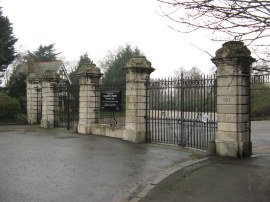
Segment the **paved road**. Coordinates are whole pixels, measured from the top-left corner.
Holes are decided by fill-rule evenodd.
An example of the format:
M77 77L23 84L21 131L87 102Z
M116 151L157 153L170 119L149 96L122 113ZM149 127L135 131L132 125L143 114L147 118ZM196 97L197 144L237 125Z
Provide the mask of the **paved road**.
M146 188L149 182L157 181L156 176L164 177L164 171L170 173L182 166L184 162L200 159L204 156L184 149L144 144L134 144L115 139L97 136L83 135L74 134L63 129L58 129L48 130L42 129L37 126L0 126L0 201L19 202L24 202L63 201L67 202L74 201L89 201L93 202L98 201L113 201L118 202L126 196L135 195ZM269 151L270 139L270 121L252 122L252 139L255 152L258 153ZM172 175L168 180L171 180L176 176Z
M147 144L134 144L115 139L98 136L84 135L80 135L69 132L63 129L56 129L48 130L42 129L37 126L0 126L0 201L18 202L63 201L68 202L74 201L78 202L83 201L91 202L100 201L104 202L109 201L118 201L126 191L134 187L137 183L142 185L156 173L188 159L195 159L201 157L179 147L177 148L158 146Z
M270 146L270 122L269 120L267 121L255 121L251 122L251 139L253 144L253 148L258 148L256 149L263 148L269 146Z

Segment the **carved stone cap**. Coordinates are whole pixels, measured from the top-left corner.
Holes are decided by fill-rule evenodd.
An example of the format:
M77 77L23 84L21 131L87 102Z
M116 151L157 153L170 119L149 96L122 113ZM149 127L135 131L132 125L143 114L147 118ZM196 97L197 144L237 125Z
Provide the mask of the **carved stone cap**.
M38 74L34 73L30 73L27 77L27 79L26 80L31 83L35 82L39 82L41 79L41 78Z
M56 71L52 70L45 70L45 71L42 76L42 80L52 81L56 81L60 80L60 76L59 75Z
M148 69L146 70L150 73L154 71L155 69L151 66L151 62L147 60L145 56L137 56L132 58L126 63L125 68L126 69L132 69L130 68L139 69Z
M224 43L221 48L216 51L216 56L213 58L212 59L213 62L217 60L227 59L244 58L250 59L250 62L254 62L255 60L255 59L251 57L251 53L249 49L245 46L243 42L239 41L231 41Z
M89 76L93 75L91 76L97 76L101 77L103 74L101 72L100 68L96 67L96 65L94 64L86 64L81 68L80 68L77 74L79 76L85 75Z

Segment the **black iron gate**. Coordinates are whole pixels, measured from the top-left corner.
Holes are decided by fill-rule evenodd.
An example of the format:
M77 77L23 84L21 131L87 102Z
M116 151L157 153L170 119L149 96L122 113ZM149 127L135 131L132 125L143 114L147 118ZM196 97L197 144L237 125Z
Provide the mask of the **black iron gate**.
M147 124L146 129L147 133L146 138L147 142L157 143L172 144L202 149L205 150L208 146L208 142L215 139L216 131L216 81L215 76L202 76L194 78L188 77L184 77L183 74L180 78L175 78L147 80L146 84L147 88Z
M59 83L58 85L54 87L54 91L56 100L54 114L54 127L61 127L69 129L73 128L74 124L78 123L79 117L79 86L70 85L67 83Z

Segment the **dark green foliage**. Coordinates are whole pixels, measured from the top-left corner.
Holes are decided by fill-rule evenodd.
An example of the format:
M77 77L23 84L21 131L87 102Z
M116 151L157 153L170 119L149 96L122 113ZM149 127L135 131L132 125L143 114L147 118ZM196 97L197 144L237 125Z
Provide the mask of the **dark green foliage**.
M15 52L14 45L17 40L13 34L13 28L12 28L8 18L3 16L2 13L2 9L0 6L0 77L2 76L1 72L5 72L5 71L10 63L11 64L15 57Z
M8 85L8 94L13 97L26 97L26 81L27 73L25 72L18 72L17 74L13 73L10 78Z
M269 84L253 84L251 87L251 116L253 119L266 117L270 117L270 88Z
M21 109L19 101L15 98L13 98L5 94L1 93L0 94L0 120L2 121L6 121L11 120L15 118L21 113Z
M79 82L78 78L76 74L78 73L78 70L86 64L95 64L92 62L94 61L90 59L87 52L85 53L84 54L80 56L80 59L74 71L72 71L69 75L69 76L71 80L73 85L75 86L79 86Z
M10 78L10 80L8 84L8 95L12 97L16 98L19 103L21 108L21 112L24 114L26 114L27 109L26 108L26 81L27 73L25 72L18 72L17 74L13 73Z
M82 67L86 64L93 64L93 60L90 59L87 52L85 53L84 54L80 56L80 59L77 66L76 70L80 69Z
M115 58L109 62L108 67L102 79L102 83L105 85L117 85L125 83L126 79L126 75L124 69L126 63L132 58L138 56L142 56L142 54L139 49L135 48L136 49L132 49L130 45L126 45L126 47L122 48L119 49L119 50L114 57Z
M54 46L56 44L51 44L46 46L44 46L40 45L36 51L32 52L28 51L27 58L28 59L32 60L36 62L43 62L50 61L54 61L58 59L57 56L61 53L56 53L56 49L55 51Z
M54 48L54 44L49 44L51 45L45 46L40 45L38 49L32 53L32 52L28 51L27 53L22 53L17 55L16 59L13 65L14 67L13 71L8 83L8 93L10 96L18 98L20 100L26 100L26 82L27 74L26 70L23 70L22 67L23 66L26 59L33 60L36 62L42 62L53 61L57 60L57 55L60 53L56 53L56 51ZM26 105L21 108L26 109Z
M26 100L26 85L27 71L24 67L23 69L24 59L25 54L22 53L17 55L12 65L13 66L13 70L8 82L7 86L8 92L7 92L9 96L14 97L18 99ZM26 106L23 107L24 111L26 111Z

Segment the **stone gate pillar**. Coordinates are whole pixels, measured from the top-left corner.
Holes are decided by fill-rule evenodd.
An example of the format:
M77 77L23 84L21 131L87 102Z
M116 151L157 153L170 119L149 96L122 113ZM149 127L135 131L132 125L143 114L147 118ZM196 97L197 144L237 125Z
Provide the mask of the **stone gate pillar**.
M99 109L99 102L100 92L98 86L100 79L102 75L100 69L94 64L86 64L81 68L77 74L79 78L80 87L79 100L79 114L78 133L85 134L91 134L92 132L92 124L94 124L97 117L96 110L97 109Z
M137 57L130 59L127 63L125 67L126 73L126 110L125 114L126 120L125 129L123 139L137 143L145 142L146 134L146 92L146 85L145 87L146 79L155 69L151 67L151 63L143 55L142 57Z
M54 85L55 87L58 83L60 79L59 74L58 74L53 70L46 70L42 76L42 112L41 127L46 128L53 128L54 126L54 112L57 106L58 97L55 96L54 89Z
M251 54L249 50L242 42L236 41L231 41L223 44L222 48L216 51L216 56L211 60L217 67L217 117L218 125L217 136L215 141L216 145L216 154L220 156L240 157L252 155L252 146L250 134L250 66L255 60L249 55Z
M32 125L33 124L37 124L38 122L38 106L37 101L38 103L40 98L41 100L41 91L40 93L41 85L40 78L37 74L33 73L30 73L27 77L26 81L27 83L27 123Z

